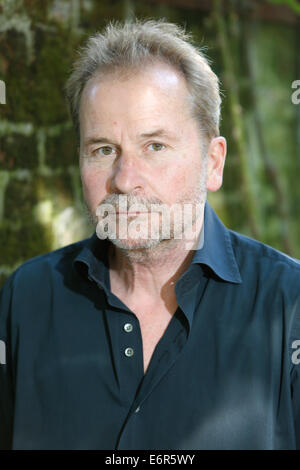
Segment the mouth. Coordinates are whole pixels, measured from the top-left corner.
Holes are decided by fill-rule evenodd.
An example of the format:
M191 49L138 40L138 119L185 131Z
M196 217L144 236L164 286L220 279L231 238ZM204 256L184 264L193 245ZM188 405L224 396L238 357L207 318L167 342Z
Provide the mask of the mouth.
M121 211L117 211L116 214L119 215L126 215L130 217L131 216L135 216L143 214L148 214L148 212L141 212L137 211L135 212Z

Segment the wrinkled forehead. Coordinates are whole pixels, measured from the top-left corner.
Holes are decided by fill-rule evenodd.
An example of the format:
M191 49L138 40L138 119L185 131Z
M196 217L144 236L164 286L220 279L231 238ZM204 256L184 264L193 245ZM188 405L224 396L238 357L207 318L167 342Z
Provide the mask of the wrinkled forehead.
M142 67L108 67L94 74L88 81L84 87L81 95L80 108L82 107L91 94L94 98L96 92L100 93L103 88L107 94L110 88L122 88L129 84L134 87L139 84L145 87L151 85L157 89L157 91L169 95L175 94L179 97L183 97L187 100L191 100L191 95L184 75L172 65L162 61L157 60L152 62L148 62Z
M85 134L88 128L99 125L104 126L119 123L143 127L145 132L148 125L152 124L154 118L157 124L168 124L172 127L180 126L183 121L192 117L191 106L191 97L184 77L173 67L166 64L157 63L142 70L137 70L135 74L131 71L125 71L125 75L117 70L96 75L86 84L81 99L80 114L81 126Z

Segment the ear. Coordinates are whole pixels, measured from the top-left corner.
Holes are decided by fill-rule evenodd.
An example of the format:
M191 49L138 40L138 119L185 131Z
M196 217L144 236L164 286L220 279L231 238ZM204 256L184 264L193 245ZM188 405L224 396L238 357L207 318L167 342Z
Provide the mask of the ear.
M206 185L208 191L216 191L222 186L223 176L223 171L225 162L227 145L226 144L226 139L221 136L212 139L209 145L208 149L207 174Z

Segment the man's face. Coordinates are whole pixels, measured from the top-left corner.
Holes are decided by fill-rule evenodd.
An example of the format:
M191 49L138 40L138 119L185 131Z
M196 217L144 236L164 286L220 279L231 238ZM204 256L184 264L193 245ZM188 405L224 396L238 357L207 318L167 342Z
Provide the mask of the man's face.
M173 215L178 209L178 203L181 207L188 203L197 204L200 212L193 212L193 222L203 217L203 209L206 196L207 172L202 153L204 145L197 122L192 116L185 79L167 64L158 63L147 67L141 72L123 77L116 73L94 78L88 82L81 97L80 120L80 168L85 202L91 217L95 224L102 220L116 221L117 232L111 237L113 243L124 249L143 248L153 248L165 238L174 238L175 227ZM171 217L171 229L169 237L162 234L162 215L150 219L150 213L154 204L162 204L170 209ZM128 230L120 236L121 223L132 230ZM137 203L142 204L141 208L131 205ZM110 208L115 210L113 217Z

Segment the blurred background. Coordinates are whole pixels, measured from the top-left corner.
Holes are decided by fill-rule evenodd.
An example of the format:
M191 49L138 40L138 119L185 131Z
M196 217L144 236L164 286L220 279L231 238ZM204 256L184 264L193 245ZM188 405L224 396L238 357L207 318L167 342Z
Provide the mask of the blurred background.
M28 259L89 236L94 232L84 213L75 136L67 109L63 88L78 48L90 34L100 30L109 20L121 20L135 18L162 18L185 26L193 35L195 44L206 47L206 54L212 59L212 68L220 78L223 96L221 134L227 138L228 152L222 190L208 195L210 202L225 224L232 229L262 241L294 257L300 258L300 57L299 53L300 33L300 8L298 0L60 0L0 0L0 79L6 84L5 103L0 104L0 286L19 265Z

